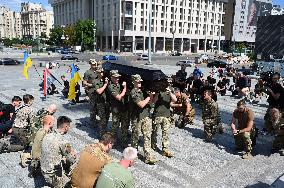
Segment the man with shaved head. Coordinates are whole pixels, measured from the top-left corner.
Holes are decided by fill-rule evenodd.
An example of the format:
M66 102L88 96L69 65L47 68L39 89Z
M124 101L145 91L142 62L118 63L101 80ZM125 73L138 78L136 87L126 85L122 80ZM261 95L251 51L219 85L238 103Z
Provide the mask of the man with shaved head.
M31 121L31 135L29 141L30 139L30 145L32 146L33 141L38 130L43 127L43 117L47 115L53 115L57 110L57 106L54 104L50 104L47 108L43 108L38 111L36 115Z
M47 115L43 117L43 127L39 129L36 133L35 140L34 138L31 155L32 156L31 167L31 173L30 175L34 177L40 174L40 163L41 151L42 141L45 136L48 132L51 132L55 121L55 119L54 117L50 115Z

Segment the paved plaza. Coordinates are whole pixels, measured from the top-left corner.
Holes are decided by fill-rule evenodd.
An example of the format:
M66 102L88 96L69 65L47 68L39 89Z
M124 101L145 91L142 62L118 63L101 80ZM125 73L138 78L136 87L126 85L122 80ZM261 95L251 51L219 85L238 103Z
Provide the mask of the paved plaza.
M229 96L218 96L218 101L225 129L225 134L221 135L217 135L213 143L205 143L203 139L203 129L200 106L194 105L196 112L196 116L194 125L187 126L184 130L173 127L170 134L170 147L175 156L170 159L162 156L158 153L155 154L160 161L154 166L145 165L139 158L131 169L134 175L136 188L166 188L195 187L193 188L214 187L218 188L239 187L261 188L272 187L284 187L284 180L280 178L284 172L284 158L277 154L271 154L270 150L272 145L273 137L260 135L257 140L257 144L254 149L254 157L249 161L241 159L242 153L235 152L234 147L234 140L231 133L230 124L232 113L236 106L237 99L232 98ZM38 75L33 66L29 71L30 79L26 81L21 74L22 66L0 66L0 101L8 103L14 95L32 94L35 98L33 107L37 110L50 104L54 103L58 105L58 110L54 116L67 115L72 119L73 123L72 128L66 136L78 154L86 144L97 142L97 135L96 131L89 123L89 107L87 103L72 105L59 94L44 98L43 94L38 85L41 81L41 75ZM40 187L44 186L44 182L42 178L33 179L28 177L28 168L22 169L19 164L19 153L4 153L0 155L0 187ZM262 130L263 124L263 118L267 107L265 101L257 106L247 105L252 108L255 114L255 123L258 128ZM152 66L158 68L168 75L175 74L179 67L172 65L161 63L157 65ZM68 66L62 66L51 71L58 78L66 72ZM87 63L79 63L81 77L89 67ZM121 152L114 149L110 153L117 161L122 156ZM37 67L39 74L42 74L43 67ZM188 74L192 72L194 68L187 68ZM203 68L204 74L208 73L209 69ZM143 150L141 146L138 151L143 155ZM59 90L63 87L55 83ZM35 60L34 64L38 64ZM109 123L111 126L111 118Z

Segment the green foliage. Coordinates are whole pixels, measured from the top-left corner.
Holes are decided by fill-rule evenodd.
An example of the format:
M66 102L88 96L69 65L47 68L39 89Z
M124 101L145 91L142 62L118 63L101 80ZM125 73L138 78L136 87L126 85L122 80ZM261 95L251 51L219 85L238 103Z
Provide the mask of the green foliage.
M240 53L244 52L243 51L244 48L245 50L246 46L244 43L237 43L236 46L236 50Z
M61 45L67 46L82 45L83 50L84 49L91 49L93 48L94 40L94 27L97 27L96 26L93 20L80 20L74 25L70 25L66 27L63 28L59 26L57 26L51 30L49 41L46 43L50 45L63 46ZM61 38L63 34L65 38L63 41Z
M52 45L61 46L63 41L62 40L61 38L63 34L63 28L59 26L55 26L53 29L52 28L50 34L48 44Z

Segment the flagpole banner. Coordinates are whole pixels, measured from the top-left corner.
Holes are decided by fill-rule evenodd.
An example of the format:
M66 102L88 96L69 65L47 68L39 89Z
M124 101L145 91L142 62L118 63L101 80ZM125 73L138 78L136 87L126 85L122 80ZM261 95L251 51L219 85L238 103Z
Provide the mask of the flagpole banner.
M45 67L44 72L44 84L43 88L44 92L44 96L47 96L47 70Z
M24 77L27 79L29 79L28 70L32 65L32 61L30 57L29 56L27 51L25 51L24 54L24 65L23 72L22 72Z
M79 74L78 70L73 63L72 65L71 78L70 83L68 95L68 99L70 100L74 100L76 96L76 94L75 87L77 83L81 80L81 78Z

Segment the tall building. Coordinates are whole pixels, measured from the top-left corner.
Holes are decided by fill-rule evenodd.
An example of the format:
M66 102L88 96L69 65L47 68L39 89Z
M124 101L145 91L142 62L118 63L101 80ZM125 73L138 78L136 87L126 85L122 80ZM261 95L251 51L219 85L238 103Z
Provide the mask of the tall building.
M224 23L225 9L227 0L152 0L152 7L148 6L149 0L128 0L126 1L116 0L49 0L49 2L54 9L55 25L66 25L75 23L79 19L85 19L90 18L95 20L98 27L97 34L97 47L103 50L107 49L134 52L145 52L148 47L148 12L150 8L152 9L151 28L152 51L156 52L176 51L185 52L190 52L205 51L214 49L217 50L221 48L221 41L225 40L224 31Z
M225 32L226 40L237 42L242 42L255 43L255 37L257 26L257 18L260 16L266 16L271 15L272 5L272 0L228 0L228 4L226 12L225 27Z
M53 7L54 15L54 25L58 25L60 26L72 24L76 23L79 20L93 19L93 5L95 0L48 0L49 4ZM105 0L101 0L102 3Z
M48 37L50 33L50 28L51 30L54 24L53 21L53 13L52 11L48 11L43 8L41 4L29 3L21 3L21 16L22 32L23 38L31 38L35 39L39 37L44 33L45 33L47 37Z
M0 38L8 38L12 39L13 38L20 38L22 37L21 30L20 14L10 10L10 9L4 6L0 6Z

